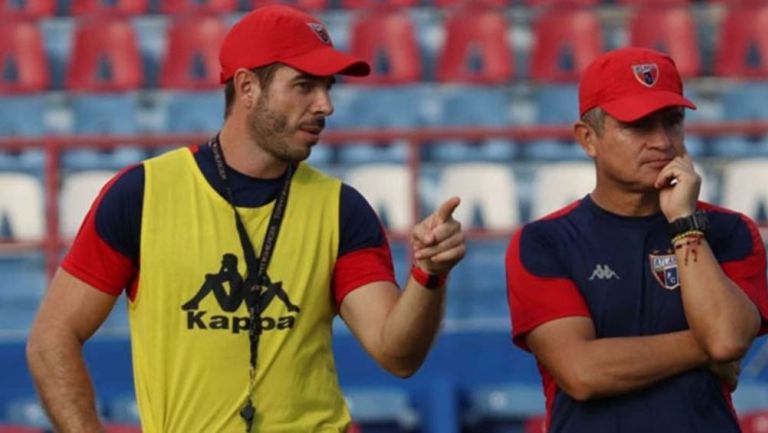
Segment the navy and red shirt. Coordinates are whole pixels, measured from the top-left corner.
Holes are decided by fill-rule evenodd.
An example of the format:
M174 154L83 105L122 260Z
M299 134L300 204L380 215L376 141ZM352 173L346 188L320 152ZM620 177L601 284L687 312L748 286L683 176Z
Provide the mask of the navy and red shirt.
M102 291L117 296L126 288L129 297L134 298L137 285L144 187L144 166L140 164L123 169L103 188L86 217L69 252L62 262L62 267L76 277ZM333 275L333 290L337 308L348 293L367 283L377 281L395 281L390 248L382 226L374 211L360 193L346 184L342 184L340 195L340 230L339 249ZM285 178L259 179L250 177L227 167L228 177L236 207L258 207L277 199ZM208 145L190 147L201 171L212 186L223 197L227 198L225 185L217 173L212 151Z
M623 217L604 211L587 196L560 211L524 226L514 234L509 246L506 259L508 293L514 342L527 351L525 336L539 325L560 318L578 316L592 318L597 338L656 335L689 329L684 313L675 258L666 229L668 223L662 213L645 217ZM672 432L722 433L739 431L729 394L719 380L705 367L694 369L659 382L647 388L615 397L578 402L561 390L543 366L539 365L547 401L549 433L618 432L627 433ZM766 253L756 225L744 215L704 203L697 206L707 212L711 226L705 237L723 270L747 295L758 308L762 319L761 334L768 330L768 288L766 282Z

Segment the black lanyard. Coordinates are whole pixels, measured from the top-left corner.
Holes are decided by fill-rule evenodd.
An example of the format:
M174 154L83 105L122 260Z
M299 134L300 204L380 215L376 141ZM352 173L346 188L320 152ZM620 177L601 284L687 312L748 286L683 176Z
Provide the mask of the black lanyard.
M255 388L257 359L260 334L261 314L260 295L262 286L270 284L266 271L274 249L287 204L291 180L293 173L293 166L289 164L282 189L273 208L262 246L260 257L256 257L255 250L236 207L226 171L225 159L220 147L219 136L217 135L208 142L213 154L219 177L224 185L228 200L233 210L238 234L243 251L247 267L247 275L243 283L246 290L245 295L250 321L249 331L250 353L249 387L246 401L241 409L240 414L246 424L246 432L250 433L255 417L255 408L252 395Z

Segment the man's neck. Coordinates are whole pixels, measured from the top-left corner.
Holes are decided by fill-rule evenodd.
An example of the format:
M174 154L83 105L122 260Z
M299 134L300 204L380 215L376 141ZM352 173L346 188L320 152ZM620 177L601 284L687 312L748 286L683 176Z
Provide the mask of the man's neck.
M219 135L219 142L227 164L231 168L250 177L268 179L280 177L287 168L288 164L276 158L267 152L257 143L251 139L243 128L238 128L234 122L225 121Z
M620 190L616 188L606 188L598 185L590 195L593 202L601 208L611 213L622 216L638 217L654 215L660 211L659 198L658 193L654 191L650 192Z

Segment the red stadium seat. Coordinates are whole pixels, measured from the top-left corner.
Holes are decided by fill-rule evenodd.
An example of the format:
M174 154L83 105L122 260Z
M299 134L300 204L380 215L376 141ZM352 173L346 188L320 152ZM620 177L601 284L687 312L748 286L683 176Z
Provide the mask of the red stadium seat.
M24 1L12 0L0 0L0 16L4 19L39 18L49 17L53 15L55 11L55 0L28 0Z
M36 427L25 426L7 425L0 425L0 433L46 433L43 429Z
M530 6L562 7L579 7L592 6L600 4L602 0L525 0L525 3Z
M739 424L743 433L768 433L768 411L757 411L739 415Z
M509 24L502 12L492 9L473 9L458 9L446 23L446 39L438 58L437 75L438 81L485 83L503 83L512 78L514 67L514 59L512 55L512 48L507 37Z
M115 19L92 19L82 21L75 31L73 49L70 58L65 85L68 90L83 91L118 91L131 90L139 88L143 79L140 55L134 29L127 20Z
M720 76L765 78L768 74L768 34L765 30L768 25L768 5L748 6L731 8L721 24L715 57L715 73Z
M618 3L623 5L645 7L659 7L682 6L686 6L690 4L692 0L618 0Z
M471 6L481 6L499 8L503 8L509 6L513 2L506 0L433 0L433 2L436 6L444 8L449 8Z
M535 81L544 82L560 82L577 81L581 73L592 60L602 52L602 32L598 18L593 12L587 9L575 9L563 8L549 10L540 16L533 25L534 43L532 55L532 63L531 76Z
M643 8L635 12L631 20L629 33L630 45L655 49L669 54L674 60L683 78L696 77L701 73L701 64L695 23L687 8L681 7L674 8Z
M417 6L419 0L342 0L342 7L345 9L371 9L383 7L386 8L410 7Z
M32 92L46 89L49 83L49 72L47 59L40 30L34 22L26 21L2 21L0 25L0 93L21 92Z
M164 88L183 89L187 90L198 89L211 89L219 87L219 49L227 31L227 24L220 18L216 16L187 16L175 20L171 25L168 31L168 45L161 69L160 80L160 86Z
M236 11L237 7L237 0L164 0L160 2L161 4L161 12L169 14L190 14L223 13L230 13Z
M75 16L128 16L139 15L147 13L148 5L148 0L73 0L71 8L71 14Z
M421 77L421 58L416 41L413 24L406 12L398 11L375 10L361 15L352 26L350 48L352 54L367 60L372 66L371 76L362 78L349 78L349 82L356 82L368 84L390 84L409 83L419 81Z
M278 4L283 4L307 11L318 11L327 9L329 6L330 0L252 0L253 8L269 5Z

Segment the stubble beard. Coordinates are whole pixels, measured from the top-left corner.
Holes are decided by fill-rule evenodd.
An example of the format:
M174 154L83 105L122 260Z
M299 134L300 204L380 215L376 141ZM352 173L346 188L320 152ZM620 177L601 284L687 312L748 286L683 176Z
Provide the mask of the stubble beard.
M288 138L289 129L288 120L286 116L277 113L269 109L268 104L268 97L264 92L257 100L255 107L248 114L248 131L251 139L261 148L272 156L280 161L293 164L305 160L309 155L308 151L305 152L300 149L292 151Z

